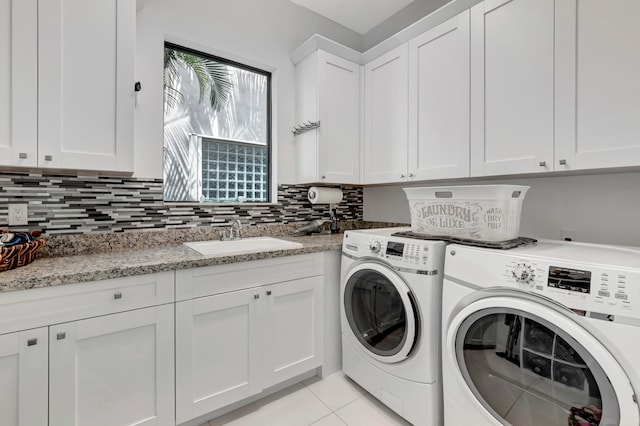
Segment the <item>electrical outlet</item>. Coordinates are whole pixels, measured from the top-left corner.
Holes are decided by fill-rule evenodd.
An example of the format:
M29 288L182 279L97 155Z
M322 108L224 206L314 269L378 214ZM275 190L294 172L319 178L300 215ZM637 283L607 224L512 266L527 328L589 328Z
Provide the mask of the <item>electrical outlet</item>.
M8 223L10 226L23 225L28 225L28 204L9 204L9 212Z

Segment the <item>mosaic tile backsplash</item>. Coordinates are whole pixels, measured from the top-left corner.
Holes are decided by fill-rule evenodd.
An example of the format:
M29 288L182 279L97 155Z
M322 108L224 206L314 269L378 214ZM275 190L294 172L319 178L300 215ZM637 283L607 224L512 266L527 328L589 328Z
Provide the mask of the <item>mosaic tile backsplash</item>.
M278 185L278 204L184 205L163 202L162 179L152 179L96 177L45 176L30 174L12 174L0 173L0 229L38 229L47 235L84 234L99 232L121 232L151 229L174 229L204 226L226 226L236 218L248 225L285 224L329 217L329 205L312 205L307 199L308 185ZM339 220L362 220L362 187L342 186L344 197L337 210ZM28 203L28 226L8 227L8 204Z

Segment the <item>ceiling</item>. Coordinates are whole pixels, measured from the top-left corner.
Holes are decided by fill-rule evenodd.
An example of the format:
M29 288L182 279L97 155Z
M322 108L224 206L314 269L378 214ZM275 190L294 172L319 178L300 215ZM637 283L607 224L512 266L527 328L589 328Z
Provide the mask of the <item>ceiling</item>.
M311 10L361 34L365 34L382 22L414 1L415 0L289 0L292 2Z

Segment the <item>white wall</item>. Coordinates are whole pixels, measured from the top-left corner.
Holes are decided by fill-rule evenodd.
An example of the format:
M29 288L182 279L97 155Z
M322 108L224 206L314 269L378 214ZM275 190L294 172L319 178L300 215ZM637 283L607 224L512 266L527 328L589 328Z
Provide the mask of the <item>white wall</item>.
M360 50L362 39L360 35L287 0L236 0L222 1L200 0L148 0L137 13L137 28L136 79L142 82L142 90L138 95L135 116L135 136L134 169L136 177L162 178L163 112L163 44L165 40L176 42L189 42L191 47L267 69L273 72L274 139L277 145L277 157L278 183L295 183L294 150L294 141L291 131L294 125L294 67L289 58L290 53L316 32L356 50Z
M451 181L437 184L405 184L376 187L365 187L364 192L364 220L410 223L409 208L403 187L414 186L465 185L472 184L514 184L532 186L524 198L520 235L538 238L561 239L561 231L572 231L573 241L581 241L623 245L640 246L640 172L624 173L505 179Z

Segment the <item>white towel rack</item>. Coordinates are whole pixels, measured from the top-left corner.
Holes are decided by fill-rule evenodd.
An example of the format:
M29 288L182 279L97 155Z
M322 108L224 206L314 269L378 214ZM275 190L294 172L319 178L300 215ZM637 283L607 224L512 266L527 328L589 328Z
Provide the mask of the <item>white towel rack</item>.
M303 124L299 126L294 126L294 128L292 131L293 134L296 135L315 129L319 127L320 125L320 121L314 122L309 121L309 122Z

